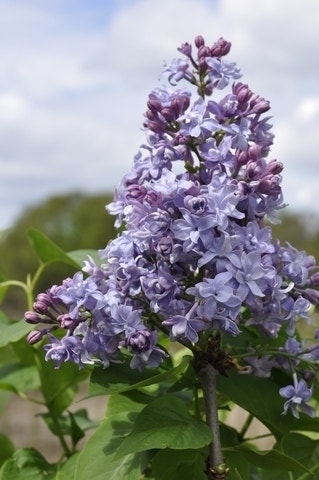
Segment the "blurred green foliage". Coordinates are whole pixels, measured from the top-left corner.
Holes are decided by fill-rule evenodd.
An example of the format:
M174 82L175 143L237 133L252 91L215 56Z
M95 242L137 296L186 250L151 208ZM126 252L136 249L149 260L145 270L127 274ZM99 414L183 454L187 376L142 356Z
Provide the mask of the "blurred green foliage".
M65 251L84 249L97 249L104 248L108 241L116 235L116 231L114 227L114 218L106 212L105 207L113 198L108 194L102 194L91 196L80 193L71 193L63 196L55 196L42 203L26 210L10 229L2 233L0 240L1 264L1 273L5 278L25 281L27 276L35 271L38 265L38 261L28 242L26 231L30 228L35 228L42 232ZM48 271L43 274L37 287L37 291L43 291L51 285L59 282L66 277L73 274L73 270L64 264L55 263ZM25 309L23 292L13 288L7 295L2 308L11 318L19 318Z

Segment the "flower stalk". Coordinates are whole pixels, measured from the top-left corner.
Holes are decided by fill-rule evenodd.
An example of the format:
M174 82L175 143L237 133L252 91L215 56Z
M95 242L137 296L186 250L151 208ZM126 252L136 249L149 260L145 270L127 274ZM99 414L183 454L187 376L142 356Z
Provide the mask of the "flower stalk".
M208 479L227 479L227 470L224 458L222 452L219 423L218 414L217 385L217 379L218 371L210 364L208 363L200 369L198 374L202 387L205 404L206 420L207 425L209 426L213 434L213 440L210 447L207 471Z

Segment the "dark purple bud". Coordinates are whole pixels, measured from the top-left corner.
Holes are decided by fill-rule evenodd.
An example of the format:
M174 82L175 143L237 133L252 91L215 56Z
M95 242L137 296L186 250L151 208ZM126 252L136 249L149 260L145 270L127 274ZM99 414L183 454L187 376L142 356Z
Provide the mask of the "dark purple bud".
M147 190L144 186L136 184L132 184L127 187L126 196L129 199L134 199L140 201L142 201L147 191Z
M233 92L236 96L238 100L239 103L247 103L251 97L252 95L252 93L247 84L238 83L233 86Z
M214 86L212 86L214 85L210 82L206 84L204 88L204 93L206 96L210 96L212 94Z
M303 296L307 299L314 305L318 305L319 303L319 291L314 289L308 288L303 291Z
M68 329L74 328L78 322L71 318L69 314L62 314L57 317L57 320L60 324L61 328Z
M221 37L222 38L219 38L217 42L212 46L210 50L211 52L211 56L215 57L219 57L224 56L228 54L231 48L231 43Z
M261 97L257 96L251 101L250 106L250 113L260 114L265 112L269 110L270 109L270 105L269 101L266 100Z
M302 376L307 383L310 383L314 381L315 377L315 373L313 371L309 370L304 370L300 373L302 373ZM317 348L319 347L317 346L316 346ZM318 359L318 357L315 358Z
M176 118L182 114L188 108L190 104L190 100L189 96L181 95L179 95L172 100L171 108L173 109L175 114L175 118Z
M269 195L279 195L281 191L280 182L281 180L279 176L273 175L266 175L259 183L258 188L258 192L263 193Z
M208 46L204 45L198 49L198 58L202 60L209 56L211 56L210 50ZM205 63L205 68L206 66L206 61Z
M313 274L310 277L310 284L313 286L318 286L319 284L319 272L317 272Z
M249 159L248 152L246 151L237 150L236 152L237 162L239 166L246 165Z
M33 345L37 343L42 340L43 336L43 332L38 330L34 330L29 333L27 337L27 342L31 345Z
M252 180L258 180L263 176L264 170L263 166L260 162L256 161L252 161L250 160L247 165L246 175L247 179Z
M199 48L205 45L205 43L204 39L201 35L197 35L199 36L196 36L194 42L197 48Z
M275 159L274 159L270 161L267 166L267 172L271 174L276 175L281 173L283 169L283 164Z
M47 310L49 305L47 303L37 300L37 301L33 303L33 309L37 312L41 314L43 314L47 313Z
M255 162L261 158L261 148L259 145L255 144L254 144L249 147L248 152L249 159Z
M147 106L151 112L156 113L161 110L162 105L161 104L158 100L154 99L156 98L149 97L149 99L147 102Z
M25 321L30 324L36 324L41 322L41 316L37 313L33 311L27 311L26 313L25 311L24 317Z
M304 261L304 266L309 269L310 269L315 266L316 266L316 261L315 257L311 255L307 255L305 260Z

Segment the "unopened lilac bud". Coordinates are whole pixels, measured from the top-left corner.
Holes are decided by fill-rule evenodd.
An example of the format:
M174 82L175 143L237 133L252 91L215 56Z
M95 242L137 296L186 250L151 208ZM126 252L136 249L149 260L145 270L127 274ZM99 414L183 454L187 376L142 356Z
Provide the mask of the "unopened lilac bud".
M186 42L182 44L180 48L178 48L178 52L179 51L186 56L190 58L192 53L192 46L187 42Z
M243 166L243 165L247 164L248 160L249 160L248 153L247 151L243 151L237 150L236 154L237 160L237 162L239 166Z
M310 276L310 284L313 286L319 286L319 272L317 272L315 273Z
M259 183L258 188L258 192L263 193L269 195L279 195L281 191L280 182L280 177L275 175L268 175L261 179Z
M259 145L255 144L254 144L250 146L249 145L248 152L249 159L254 161L255 162L261 158L261 148Z
M41 322L41 318L39 314L33 311L27 311L26 313L25 311L24 317L25 321L30 324L36 324Z
M132 184L127 187L126 194L126 198L130 199L134 199L140 201L142 201L146 194L147 190L144 186L136 184Z
M155 98L149 97L149 100L147 102L147 106L151 112L157 113L156 112L160 111L161 107L161 103L157 100Z
M30 332L27 337L27 342L31 345L33 345L37 343L42 340L43 336L43 335L42 331L36 330L34 330Z
M37 301L33 303L33 309L37 312L41 314L45 314L46 313L48 308L48 304L42 301L37 300Z
M270 161L267 166L267 172L269 172L271 174L276 175L281 173L283 169L283 164L275 159L274 159Z
M252 93L247 84L238 83L233 86L233 92L236 96L238 100L239 103L247 103L251 97L252 95Z
M198 35L197 37L196 35L194 42L197 48L199 48L205 44L204 38L200 35Z
M263 172L264 172L263 166L260 162L256 161L252 161L250 160L247 165L246 175L247 179L252 180L258 180L263 176Z
M71 315L67 314L62 314L57 317L57 320L62 328L66 329L70 329L75 326L76 323L74 319L69 316Z
M205 45L203 46L201 46L198 50L198 58L200 59L204 59L209 56L210 56L210 48Z
M309 370L303 370L302 372L302 376L307 383L311 383L315 378L315 373L313 371ZM315 359L318 359L318 355L317 358ZM318 346L317 347L318 349Z
M314 289L308 288L303 291L303 296L307 299L314 305L318 305L319 303L319 291Z
M258 96L252 100L250 106L250 113L252 113L259 114L264 113L270 109L270 102Z
M223 38L219 38L217 42L212 46L210 50L211 52L211 56L215 57L219 57L224 56L228 54L231 48L231 43Z
M316 260L314 256L312 255L307 255L305 260L304 261L304 266L309 269L316 266Z

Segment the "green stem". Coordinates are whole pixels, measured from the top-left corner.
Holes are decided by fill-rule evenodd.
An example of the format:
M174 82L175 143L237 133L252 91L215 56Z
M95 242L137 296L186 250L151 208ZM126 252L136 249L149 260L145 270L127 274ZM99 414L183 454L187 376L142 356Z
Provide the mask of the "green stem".
M248 430L251 424L254 417L254 416L250 413L247 417L245 421L239 434L241 438L245 438L244 437Z
M221 480L226 479L227 471L222 453L218 414L217 393L217 378L218 372L209 362L205 366L200 369L198 374L201 382L205 402L206 418L206 422L210 428L213 434L213 440L210 446L209 464L208 471L208 478Z
M309 469L310 471L311 472L306 472L299 477L298 478L297 480L307 480L314 479L314 476L313 476L319 469L319 462L317 463Z
M58 438L64 453L66 457L70 457L73 453L70 449L62 433L59 421L55 413L54 408L51 407L51 405L47 404L48 411L50 415L54 425L56 433L56 435Z

